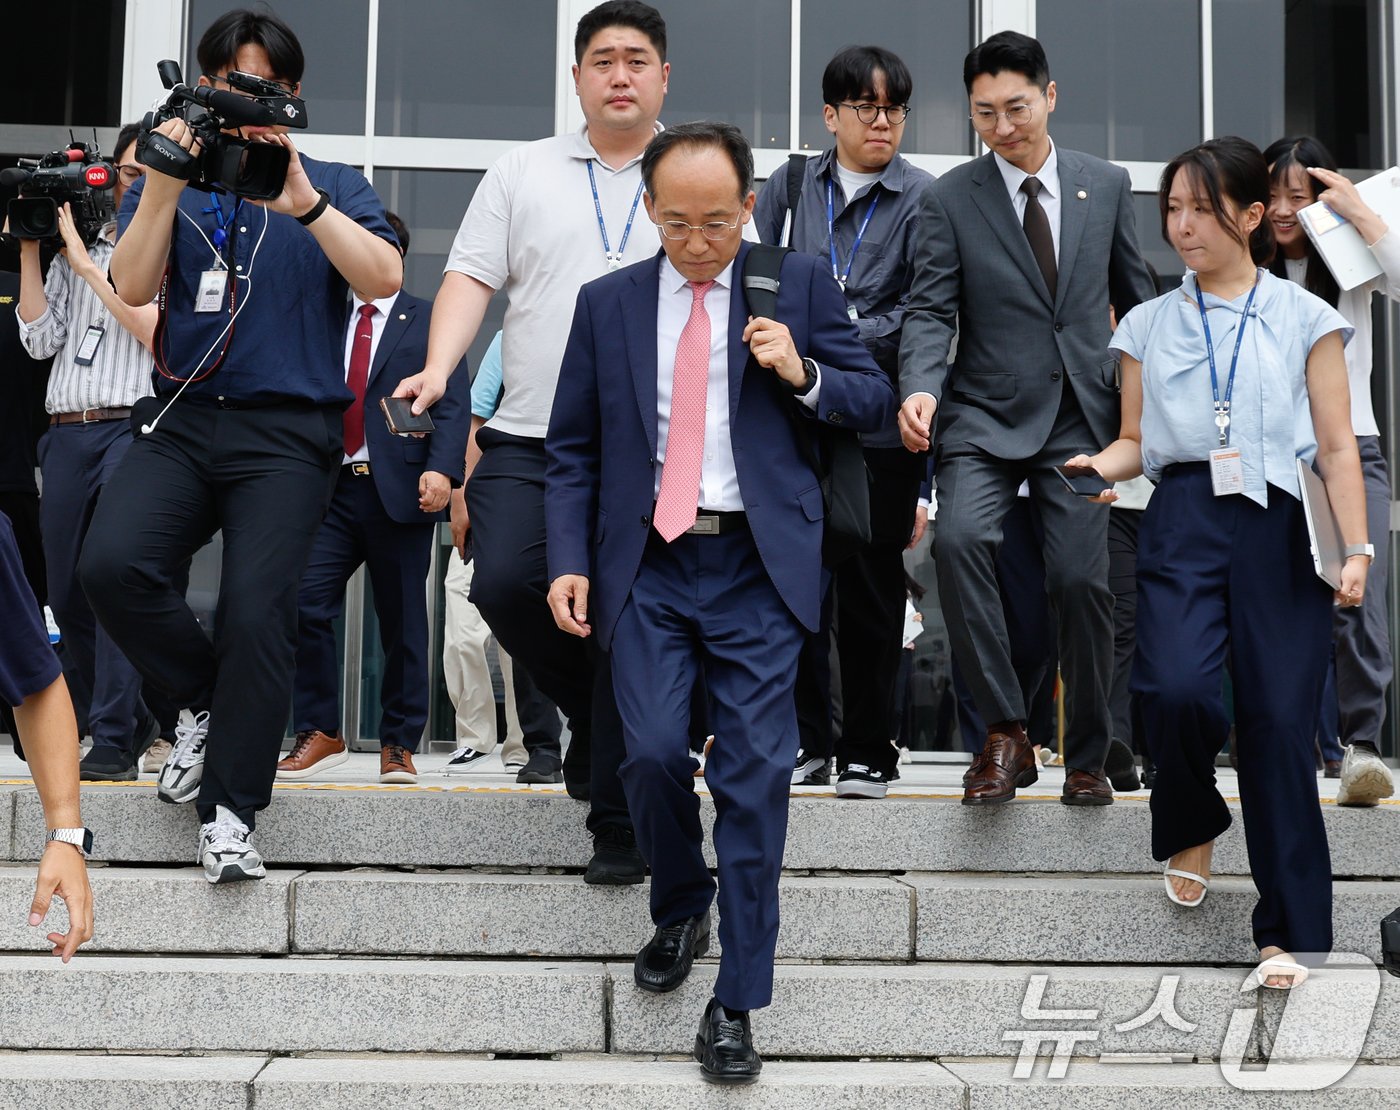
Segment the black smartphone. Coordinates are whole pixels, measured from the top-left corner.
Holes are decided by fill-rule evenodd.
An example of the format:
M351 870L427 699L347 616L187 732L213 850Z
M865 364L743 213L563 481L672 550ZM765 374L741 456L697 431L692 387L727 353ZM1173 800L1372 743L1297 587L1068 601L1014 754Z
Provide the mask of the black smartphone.
M1053 468L1070 491L1079 496L1093 497L1110 488L1112 484L1105 480L1094 468L1086 466L1062 466L1058 465Z
M412 398L386 397L380 400L380 406L385 416L389 430L396 435L426 434L434 431L435 426L428 412L417 415L412 414Z

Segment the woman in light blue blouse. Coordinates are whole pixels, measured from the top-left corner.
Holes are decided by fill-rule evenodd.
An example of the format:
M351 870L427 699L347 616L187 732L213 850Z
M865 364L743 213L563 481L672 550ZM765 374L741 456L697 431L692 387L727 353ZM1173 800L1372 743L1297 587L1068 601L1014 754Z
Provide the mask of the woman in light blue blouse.
M1331 604L1360 605L1370 558L1361 471L1351 423L1344 346L1352 330L1337 311L1299 286L1261 269L1274 252L1273 232L1265 218L1270 178L1260 150L1241 138L1209 140L1170 162L1159 193L1163 233L1189 269L1179 289L1134 308L1121 323L1110 345L1121 354L1122 414L1121 437L1098 454L1071 459L1117 482L1144 473L1159 484L1142 521L1138 562L1138 651L1132 680L1158 776L1151 800L1153 856L1167 862L1166 893L1178 906L1197 907L1207 892L1212 844L1232 820L1214 780L1214 759L1229 734L1221 687L1227 663L1233 679L1240 794L1251 870L1259 895L1252 932L1262 960L1254 975L1260 986L1289 988L1306 978L1305 963L1331 949L1331 868L1315 778L1313 732L1330 644ZM1296 460L1317 465L1351 555L1335 594L1315 576L1300 497Z

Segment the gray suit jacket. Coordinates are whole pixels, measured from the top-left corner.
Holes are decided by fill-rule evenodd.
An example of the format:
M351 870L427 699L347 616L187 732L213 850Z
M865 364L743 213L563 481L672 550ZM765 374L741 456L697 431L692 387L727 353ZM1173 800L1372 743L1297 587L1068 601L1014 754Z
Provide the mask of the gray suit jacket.
M971 448L1005 459L1024 459L1037 452L1049 437L1066 383L1070 384L1101 446L1117 437L1120 421L1115 361L1108 351L1110 301L1121 319L1134 305L1157 295L1138 247L1129 177L1125 170L1083 153L1057 148L1062 200L1057 295L1052 301L991 153L941 176L923 195L912 286L900 350L900 397L927 391L939 401L935 447L942 452ZM956 334L956 362L946 362Z

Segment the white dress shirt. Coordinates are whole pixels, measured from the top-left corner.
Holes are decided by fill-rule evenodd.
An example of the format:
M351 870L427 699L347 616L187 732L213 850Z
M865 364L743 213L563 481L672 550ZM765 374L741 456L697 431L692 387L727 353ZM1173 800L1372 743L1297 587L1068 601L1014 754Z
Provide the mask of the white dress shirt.
M1058 162L1056 150L1052 141L1048 158L1035 175L1041 182L1042 188L1038 198L1049 222L1057 265L1059 261L1060 243L1060 217L1062 188L1058 172ZM1009 193L1018 223L1023 223L1028 198L1021 190L1022 183L1030 175L1010 163L999 154L994 154L995 161Z
M397 299L398 293L389 297L367 302L353 294L349 321L347 325L343 361L348 384L350 361L361 307L367 303L373 303L377 310L370 318L371 326L371 340L369 358L370 372L391 311ZM365 441L354 454L343 456L343 464L368 461L370 457L368 435ZM377 415L365 408L364 415L366 424Z

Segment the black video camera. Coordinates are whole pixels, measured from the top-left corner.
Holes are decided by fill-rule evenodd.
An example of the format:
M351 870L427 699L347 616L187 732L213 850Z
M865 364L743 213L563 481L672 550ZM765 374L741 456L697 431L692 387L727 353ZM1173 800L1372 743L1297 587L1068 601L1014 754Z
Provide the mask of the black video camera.
M59 240L58 209L64 202L70 205L77 231L85 245L91 246L103 226L114 218L114 200L111 192L116 182L116 169L103 159L97 146L72 142L68 148L34 159L20 159L17 166L0 171L0 185L18 188L18 196L10 201L7 210L10 232L21 240Z
M276 83L237 71L226 74L229 85L249 95L184 84L178 63L167 59L157 64L163 86L171 92L164 104L144 118L136 146L136 160L159 172L191 182L203 189L223 191L242 197L262 200L276 198L283 190L290 154L280 146L233 137L223 132L228 127L283 125L302 129L307 126L304 102ZM183 119L200 143L201 152L197 157L154 129L173 118Z

